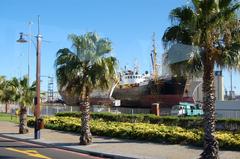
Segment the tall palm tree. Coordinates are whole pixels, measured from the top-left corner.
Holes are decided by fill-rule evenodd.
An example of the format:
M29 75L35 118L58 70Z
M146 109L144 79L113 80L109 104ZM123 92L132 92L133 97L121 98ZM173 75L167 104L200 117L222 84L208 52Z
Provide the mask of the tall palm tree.
M214 75L213 73L215 65L225 68L235 68L240 66L240 27L237 15L237 11L240 7L239 1L229 0L192 0L192 6L185 6L174 9L170 12L170 17L172 21L172 26L166 29L162 39L166 48L176 43L186 44L198 47L197 51L191 59L187 63L187 68L191 68L191 71L196 72L203 70L203 99L204 121L204 149L201 158L206 159L215 159L219 158L218 152L219 148L218 143L214 135L215 129L215 100L214 79Z
M27 125L27 107L33 105L33 100L35 96L36 84L36 82L32 82L34 83L30 86L28 80L28 79L26 76L19 80L18 79L14 77L10 82L12 87L14 88L15 94L15 100L19 103L20 107L19 127L19 132L20 134L24 134L28 132Z
M109 88L110 84L110 79L115 79L116 77L115 66L116 68L116 59L113 57L108 55L111 50L111 42L107 39L99 37L96 33L89 32L80 36L73 34L68 36L72 43L73 52L67 48L58 50L56 59L55 63L58 86L61 91L65 91L69 93L69 95L79 95L80 107L82 114L81 121L80 144L86 145L92 143L92 136L90 130L89 123L90 115L89 111L90 107L89 96L92 91L99 88L102 89Z

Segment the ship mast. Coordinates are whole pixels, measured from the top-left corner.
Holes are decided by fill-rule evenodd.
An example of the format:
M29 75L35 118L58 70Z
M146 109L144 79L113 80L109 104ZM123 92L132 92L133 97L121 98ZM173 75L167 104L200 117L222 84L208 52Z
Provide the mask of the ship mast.
M152 41L153 45L152 43L153 50L151 52L151 58L153 70L153 79L156 83L158 79L158 73L157 58L156 46L155 41L156 43L155 38L155 32L154 32L152 37Z

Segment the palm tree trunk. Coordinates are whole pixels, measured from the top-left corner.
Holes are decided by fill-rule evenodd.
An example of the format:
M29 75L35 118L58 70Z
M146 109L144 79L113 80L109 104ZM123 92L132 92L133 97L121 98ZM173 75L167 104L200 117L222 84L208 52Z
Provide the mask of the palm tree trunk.
M20 115L19 119L20 123L19 124L19 132L20 134L24 134L28 133L27 124L27 110L25 106L20 106Z
M218 150L219 152L219 147L218 142L215 137L214 135L215 129L215 119L216 121L215 112L215 98L214 79L214 63L211 56L210 58L209 55L205 53L203 57L204 72L203 77L203 101L204 121L204 150L201 155L201 159L219 159Z
M8 111L8 102L6 102L5 105L5 113L9 112Z
M87 95L85 99L86 100L82 102L80 107L82 112L81 121L82 126L81 124L80 140L80 144L83 145L88 145L92 143L92 135L90 131L90 125L89 127L90 117L90 105L88 95Z

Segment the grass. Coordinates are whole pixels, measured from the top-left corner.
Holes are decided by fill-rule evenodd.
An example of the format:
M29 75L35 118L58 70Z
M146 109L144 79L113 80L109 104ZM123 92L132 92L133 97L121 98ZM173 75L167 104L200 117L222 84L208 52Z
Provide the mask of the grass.
M17 123L19 123L19 117L18 117L15 115L8 114L4 113L0 113L0 121L7 121Z

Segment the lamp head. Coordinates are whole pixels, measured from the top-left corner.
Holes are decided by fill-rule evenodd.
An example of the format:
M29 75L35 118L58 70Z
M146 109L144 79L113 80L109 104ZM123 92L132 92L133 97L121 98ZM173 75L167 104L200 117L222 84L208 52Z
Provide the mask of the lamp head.
M20 37L17 41L17 42L22 43L26 43L28 41L23 38L23 33L21 31L20 36Z

